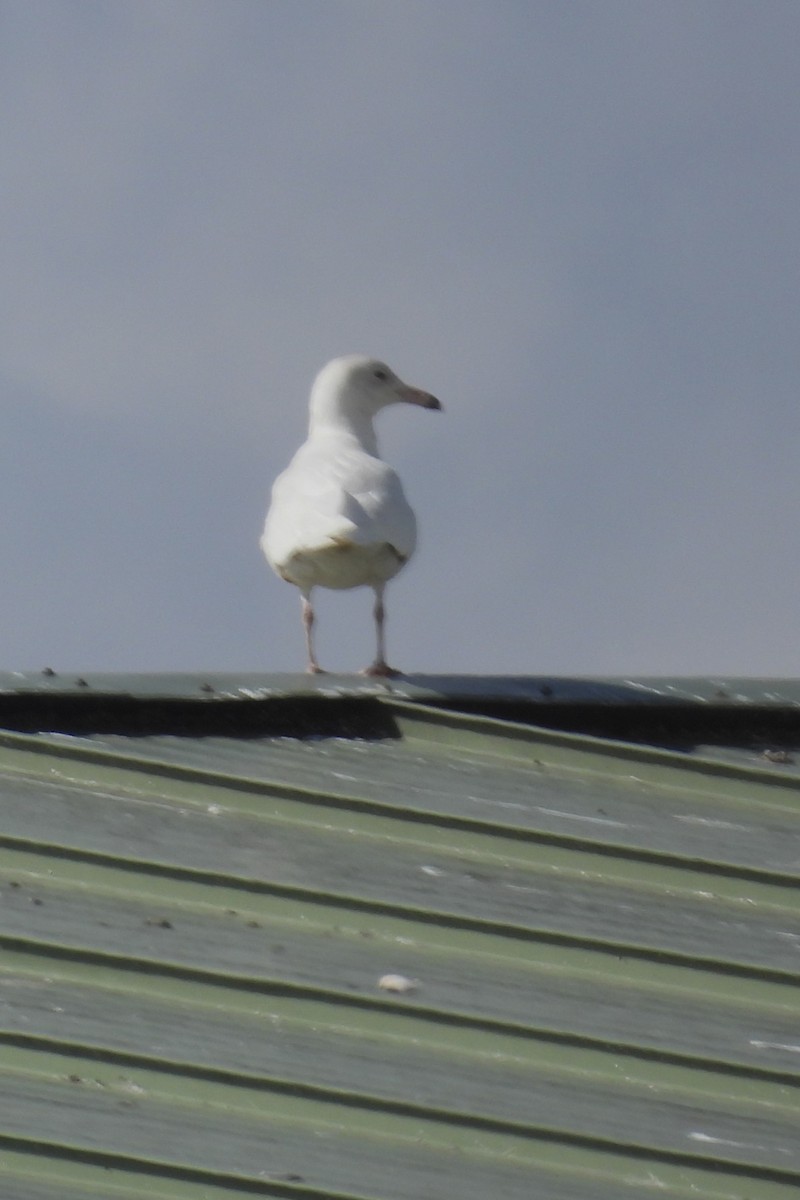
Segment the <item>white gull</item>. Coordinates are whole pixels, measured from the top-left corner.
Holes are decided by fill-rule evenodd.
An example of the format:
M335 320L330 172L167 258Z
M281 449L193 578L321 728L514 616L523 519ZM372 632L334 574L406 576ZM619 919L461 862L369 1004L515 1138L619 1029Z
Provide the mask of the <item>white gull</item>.
M410 558L416 544L416 521L397 474L380 459L372 420L381 409L395 402L412 403L428 409L441 409L441 403L432 395L402 382L384 362L355 354L330 361L318 375L311 390L309 434L285 471L276 479L260 545L277 575L297 586L301 593L309 672L320 672L313 645L314 613L310 597L315 586L343 589L369 585L375 593L376 657L364 674L379 676L398 674L387 665L385 654L383 597L386 584Z

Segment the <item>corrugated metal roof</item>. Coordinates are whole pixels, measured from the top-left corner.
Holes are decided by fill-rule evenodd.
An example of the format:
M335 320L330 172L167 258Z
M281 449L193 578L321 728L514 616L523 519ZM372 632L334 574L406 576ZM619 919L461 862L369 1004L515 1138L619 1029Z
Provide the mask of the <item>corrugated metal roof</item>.
M800 784L786 760L757 758L752 748L691 754L556 731L422 704L368 684L369 720L354 718L358 736L266 736L246 720L238 737L212 715L236 696L306 706L313 733L317 690L211 679L86 682L90 691L133 698L144 732L132 738L115 720L79 720L80 732L0 733L0 1194L7 1200L152 1197L216 1200L252 1195L389 1200L488 1197L606 1200L653 1195L788 1200L800 1183L800 891ZM795 684L730 688L735 703L791 708ZM206 724L171 731L158 704L198 696ZM67 700L88 688L48 677L15 690L3 679L8 701L51 688ZM327 681L334 710L365 697ZM408 991L386 992L378 983L387 973L407 980ZM454 701L455 689L425 699Z

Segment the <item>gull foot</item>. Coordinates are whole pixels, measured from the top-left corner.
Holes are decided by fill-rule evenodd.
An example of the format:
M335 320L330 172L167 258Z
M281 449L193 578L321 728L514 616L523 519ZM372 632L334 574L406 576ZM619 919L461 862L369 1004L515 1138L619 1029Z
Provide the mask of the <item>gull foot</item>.
M368 677L387 678L393 678L401 676L402 672L389 666L386 662L378 661L363 669L360 674Z
M323 674L328 673L315 662L312 663L309 663L306 669L306 673L314 675L319 674Z

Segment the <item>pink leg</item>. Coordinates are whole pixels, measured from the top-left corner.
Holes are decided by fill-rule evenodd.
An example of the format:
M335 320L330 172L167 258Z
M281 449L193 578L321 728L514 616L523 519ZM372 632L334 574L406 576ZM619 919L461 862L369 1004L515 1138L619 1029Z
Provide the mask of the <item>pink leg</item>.
M318 663L314 652L313 643L312 631L315 619L313 609L310 600L310 596L304 595L302 599L302 616L305 633L306 645L308 659L307 670L308 673L324 673Z
M368 667L363 670L362 674L378 677L389 677L398 676L400 672L392 668L387 664L385 656L385 610L383 600L383 586L375 587L375 603L373 612L375 621L377 642L377 649L375 661Z

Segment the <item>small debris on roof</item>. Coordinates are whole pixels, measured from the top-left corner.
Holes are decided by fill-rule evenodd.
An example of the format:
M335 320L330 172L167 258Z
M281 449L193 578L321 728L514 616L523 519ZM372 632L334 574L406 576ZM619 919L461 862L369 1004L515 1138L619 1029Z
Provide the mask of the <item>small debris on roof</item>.
M386 974L379 979L378 983L378 987L382 990L394 993L408 993L416 990L419 985L419 981L411 979L405 976L398 974Z

